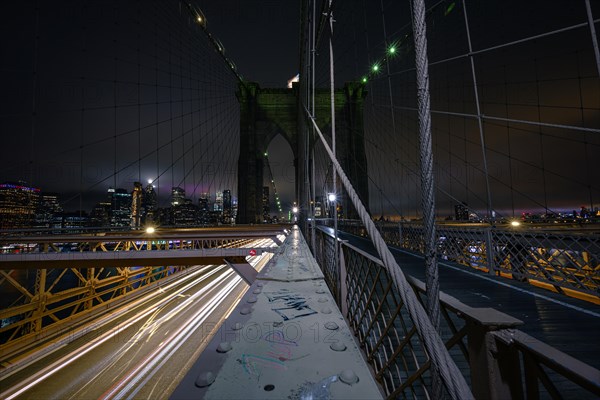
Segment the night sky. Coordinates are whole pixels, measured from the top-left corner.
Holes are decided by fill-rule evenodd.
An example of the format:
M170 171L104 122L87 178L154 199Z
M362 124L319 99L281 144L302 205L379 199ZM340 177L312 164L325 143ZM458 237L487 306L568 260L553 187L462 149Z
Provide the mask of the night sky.
M109 185L131 189L134 181L154 180L164 206L171 186L183 186L195 201L201 191L237 190L238 120L235 77L208 42L183 3L176 1L112 1L2 2L2 56L0 129L3 153L0 163L0 181L24 180L47 191L64 193L65 209L89 208L102 199ZM486 116L583 127L588 131L487 120L483 121L494 209L506 215L529 210L562 210L597 205L600 198L598 159L600 155L600 85L588 26L506 47L502 44L586 22L584 1L539 1L467 2L473 50L503 46L474 56L482 113ZM418 215L420 189L413 47L408 2L383 2L383 15L379 2L354 0L336 3L334 44L337 87L367 75L371 64L379 61L383 72L368 76L365 125L372 213ZM468 52L461 1L426 2L431 8L428 19L430 74L438 205L441 213L449 213L456 202L465 202L478 211L487 207L477 120L463 115L476 113L469 58L460 56ZM262 87L284 87L288 79L298 73L300 1L200 0L193 3L205 13L208 31L218 39L244 79L259 82ZM270 162L284 205L294 201L292 157L290 147L278 136L269 147ZM318 49L316 78L318 86L328 86L328 35L326 31ZM328 160L317 150L318 176L327 177ZM389 60L389 80L384 49L391 44L398 45L398 54ZM594 18L600 17L600 5L592 0ZM318 192L326 192L329 182L320 179Z

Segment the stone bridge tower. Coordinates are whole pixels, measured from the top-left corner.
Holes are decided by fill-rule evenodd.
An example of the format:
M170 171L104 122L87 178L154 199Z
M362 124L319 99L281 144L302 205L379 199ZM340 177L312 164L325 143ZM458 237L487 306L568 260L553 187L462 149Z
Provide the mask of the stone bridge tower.
M260 88L258 83L244 82L239 85L237 96L241 106L240 119L240 153L238 163L238 223L259 223L262 219L262 196L264 155L271 141L277 134L281 134L289 144L293 152L296 182L296 198L300 205L305 197L304 188L303 154L304 132L298 127L299 115L299 85L294 85L292 89L282 88ZM337 158L353 183L360 197L368 208L368 190L367 163L364 144L363 113L363 102L366 92L362 84L355 82L345 84L344 88L335 91ZM330 93L327 88L315 92L315 102L317 122L322 132L328 136L331 128ZM344 193L341 200L346 216L351 218L355 216L354 209ZM309 146L314 146L314 141L311 137Z

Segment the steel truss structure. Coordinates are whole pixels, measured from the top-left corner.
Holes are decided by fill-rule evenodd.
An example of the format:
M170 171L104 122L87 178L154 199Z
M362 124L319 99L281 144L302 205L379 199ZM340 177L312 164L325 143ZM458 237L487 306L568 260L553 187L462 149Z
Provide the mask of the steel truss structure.
M5 357L56 337L70 334L80 324L98 315L135 298L149 290L166 283L194 270L197 265L224 264L225 258L231 262L245 262L245 256L261 254L264 248L248 247L259 239L280 243L277 237L285 231L282 225L231 229L187 229L165 231L151 235L139 232L109 233L95 233L90 235L6 236L0 239L2 251L0 255L0 290L3 294L0 312L0 353Z

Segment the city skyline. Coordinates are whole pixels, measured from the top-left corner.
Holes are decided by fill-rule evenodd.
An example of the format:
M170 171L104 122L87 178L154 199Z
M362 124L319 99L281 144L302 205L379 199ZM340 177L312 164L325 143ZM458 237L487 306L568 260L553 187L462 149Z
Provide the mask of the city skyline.
M89 209L108 187L128 187L151 178L156 185L159 203L166 204L171 187L182 187L195 201L201 193L228 187L237 198L237 159L246 150L239 140L239 103L235 94L239 84L233 71L247 81L258 81L262 87L284 88L289 79L298 74L298 36L299 4L279 2L218 3L197 1L208 22L199 25L184 7L154 1L142 6L131 2L115 3L118 14L96 5L47 4L3 3L4 14L13 16L2 29L21 41L4 40L7 57L4 65L1 130L5 151L0 162L0 182L22 180L62 195L65 209ZM534 38L538 28L525 24L507 26L505 22L537 9L535 4L471 5L473 47L479 51L473 72L465 61L467 42L460 7L447 8L443 3L431 12L431 70L432 118L436 199L440 214L452 214L454 205L463 201L478 212L513 216L522 212L563 211L584 205L592 210L600 203L599 170L593 166L600 155L600 105L597 94L600 90L589 33L584 27L556 37ZM414 60L409 14L404 3L389 5L397 29L384 36L379 10L366 9L364 17L356 21L349 4L336 10L336 86L363 78L366 91L364 118L367 165L356 165L369 175L369 204L372 215L417 217L420 212L420 172L413 78L410 74ZM282 203L291 205L296 199L295 152L278 131L268 146L269 160ZM557 10L543 7L543 21L550 30L585 21L585 8L580 4ZM332 190L330 162L322 150L316 151L316 196ZM330 85L322 47L315 85L324 88ZM524 42L496 53L495 46L516 40ZM475 104L471 75L476 73L479 104ZM385 56L389 43L398 47L394 56ZM390 67L387 74L370 70L376 65ZM487 32L486 23L495 26L498 37ZM355 53L342 51L355 40ZM223 61L223 55L236 64L235 69ZM217 40L217 52L205 33ZM390 93L389 82L399 85ZM503 18L490 18L502 11ZM320 46L328 41L325 32Z

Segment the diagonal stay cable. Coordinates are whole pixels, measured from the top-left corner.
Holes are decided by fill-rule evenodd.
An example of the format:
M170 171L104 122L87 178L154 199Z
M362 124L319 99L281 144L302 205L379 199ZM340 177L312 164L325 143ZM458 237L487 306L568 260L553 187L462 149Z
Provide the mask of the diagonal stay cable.
M385 268L390 274L397 288L402 299L405 303L428 353L432 360L437 366L445 386L453 399L473 399L473 396L462 374L450 356L445 346L418 299L397 262L394 258L377 229L366 209L358 197L347 176L326 141L315 120L310 117L310 112L305 108L306 114L312 123L337 172L340 179L344 186L382 261Z

